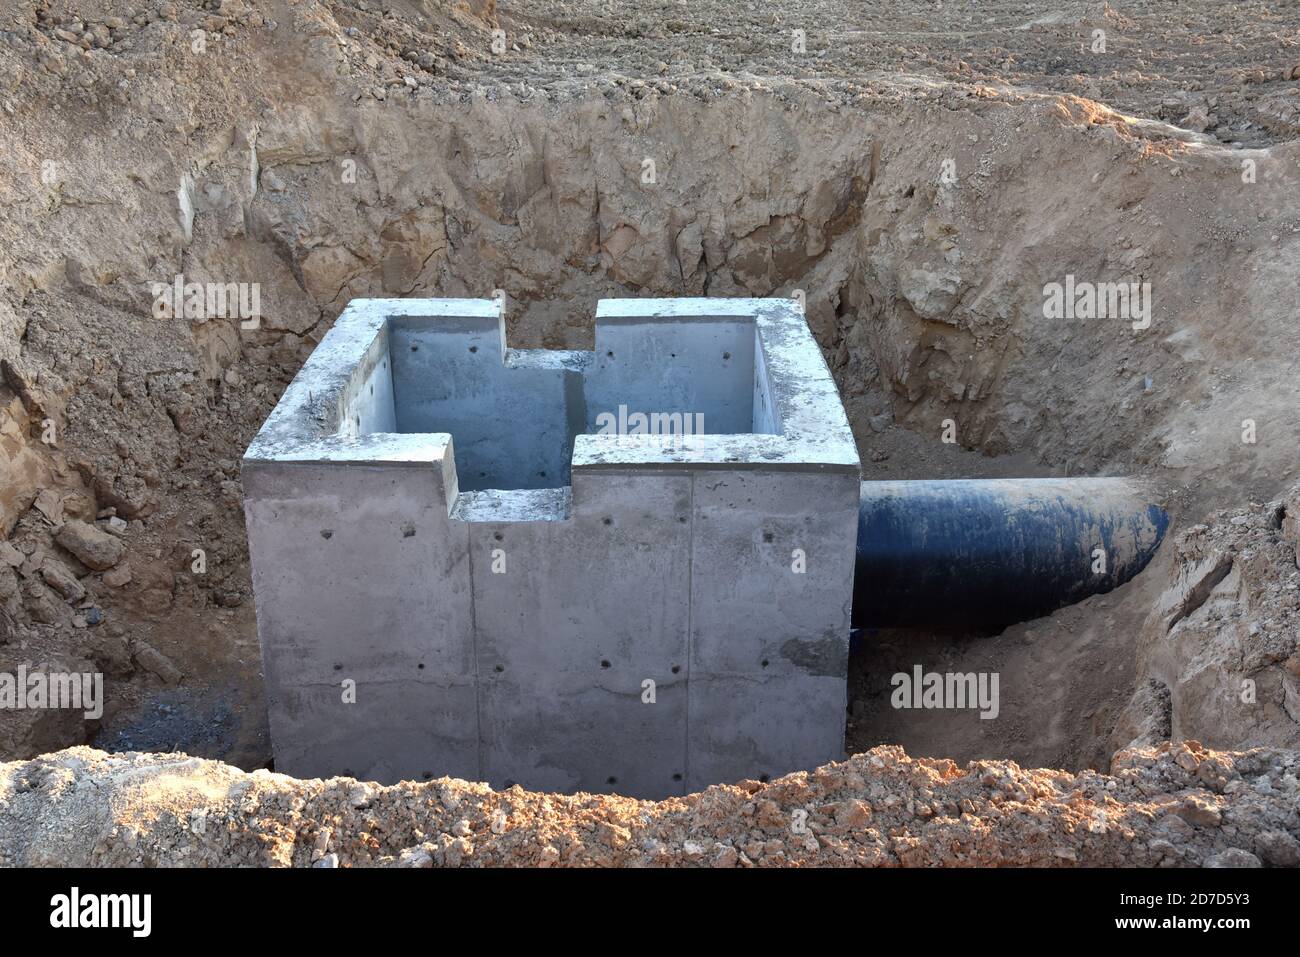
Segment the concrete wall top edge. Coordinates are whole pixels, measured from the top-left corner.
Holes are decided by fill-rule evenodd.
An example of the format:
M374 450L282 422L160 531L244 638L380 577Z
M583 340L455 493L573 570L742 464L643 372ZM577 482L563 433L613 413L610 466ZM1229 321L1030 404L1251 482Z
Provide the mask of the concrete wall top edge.
M247 449L244 461L298 459L321 454L307 447L326 440L338 433L346 392L355 372L362 366L377 337L386 335L389 318L465 319L477 324L500 323L500 310L496 301L483 299L357 299L350 302L298 372ZM330 450L322 460L335 460L340 454Z
M859 468L856 446L838 390L826 361L804 318L790 302L779 300L785 307L759 311L757 318L758 343L783 436L790 444L789 455L835 462L847 461Z
M798 314L794 300L781 298L652 298L604 298L598 301L596 315L597 325L603 321L632 320L703 319L756 317L760 312L776 310L789 310Z
M534 350L506 349L505 363L508 368L524 368L562 370L581 373L586 371L595 361L595 353L591 351L538 349Z
M257 455L247 454L244 459L244 468L264 464L303 463L307 464L396 465L424 465L440 463L451 457L452 435L448 433L369 433L355 437L328 436L319 440L280 447L268 444L259 448Z
M500 314L500 307L494 299L469 299L377 298L353 300L341 316L340 320L354 309L378 315L384 319L392 317L413 318L433 318L446 317L496 320Z
M537 521L564 521L570 518L572 511L572 496L570 486L556 488L466 491L459 493L449 516L454 521L511 523Z
M343 399L357 369L376 340L385 330L387 315L363 299L349 305L311 354L285 391L245 453L245 461L264 459L273 460L294 455L297 449L325 439L339 430Z
M575 437L572 465L573 470L613 468L711 467L738 468L742 467L858 471L860 464L854 447L845 448L841 443L813 441L782 435L720 435L708 434L696 436L618 435L583 434Z
M762 467L844 471L860 469L856 447L836 386L821 351L795 301L787 299L644 299L601 299L596 322L753 318L780 434L720 434L654 437L581 434L575 437L572 460L573 469L696 467ZM499 322L499 308L494 300L450 299L357 299L346 308L296 376L248 448L243 462L424 464L441 462L450 469L451 437L448 433L411 434L377 433L352 437L339 433L348 386L392 318L466 319L477 325ZM513 367L551 368L583 373L592 366L594 353L584 351L506 350L505 363Z

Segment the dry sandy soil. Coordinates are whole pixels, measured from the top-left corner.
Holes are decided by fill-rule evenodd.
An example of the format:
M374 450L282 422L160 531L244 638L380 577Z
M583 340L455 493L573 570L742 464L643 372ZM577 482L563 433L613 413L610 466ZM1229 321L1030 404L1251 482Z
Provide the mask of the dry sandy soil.
M82 747L6 767L0 788L5 827L0 829L0 865L23 866L634 866L782 867L789 866L1061 866L1082 865L1250 867L1300 865L1300 843L1295 836L1295 809L1300 793L1296 752L1259 749L1237 754L1209 751L1194 742L1120 752L1112 775L1022 769L1010 762L976 761L963 768L948 760L910 759L898 747L881 747L811 773L801 771L774 782L742 781L659 802L587 794L548 795L448 779L383 787L343 778L304 781L262 771L249 774L219 763L178 755L110 755Z
M108 705L100 722L69 712L0 711L0 852L5 862L306 862L337 852L342 862L1182 863L1296 863L1295 751L1300 748L1300 611L1296 282L1300 260L1300 5L1259 3L599 2L0 0L0 667L105 672ZM595 300L610 295L805 295L810 322L849 407L868 479L1143 473L1161 482L1175 526L1152 567L1124 588L996 635L869 634L852 662L849 753L886 745L829 770L652 805L612 797L493 794L457 781L379 789L253 773L270 762L238 476L241 452L300 364L352 296L483 296L506 290L512 346L590 348ZM891 710L888 675L919 662L929 670L1000 671L1002 716ZM151 285L174 278L261 284L262 325L153 318ZM1044 318L1043 285L1065 278L1151 283L1152 324ZM807 806L819 845L757 849L792 809ZM60 819L97 831L82 848L52 836ZM511 842L481 829L501 805L511 807ZM143 754L177 751L235 766ZM939 438L951 418L959 443Z

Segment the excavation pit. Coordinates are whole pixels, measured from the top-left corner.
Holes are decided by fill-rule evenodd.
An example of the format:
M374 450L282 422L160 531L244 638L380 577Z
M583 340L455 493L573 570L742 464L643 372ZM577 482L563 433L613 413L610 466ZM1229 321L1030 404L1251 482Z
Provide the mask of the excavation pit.
M245 507L276 769L300 776L350 775L385 782L447 775L544 790L614 792L650 798L687 793L721 781L773 776L839 759L843 753L849 625L860 466L849 425L826 363L794 302L782 299L602 300L592 352L508 349L497 303L485 300L356 300L335 323L272 412L244 458Z

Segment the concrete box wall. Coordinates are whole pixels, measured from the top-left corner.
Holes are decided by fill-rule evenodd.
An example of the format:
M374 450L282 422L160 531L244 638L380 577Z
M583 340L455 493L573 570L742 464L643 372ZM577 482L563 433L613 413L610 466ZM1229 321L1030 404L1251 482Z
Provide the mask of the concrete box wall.
M301 776L344 774L383 781L449 775L542 789L611 791L649 798L684 793L724 780L780 774L842 757L848 636L859 478L853 442L829 372L802 318L786 300L609 300L599 304L595 356L585 353L521 353L506 349L494 302L466 300L362 300L349 306L284 395L244 458L246 511L276 769ZM707 425L738 430L700 436L652 437L591 434L595 412L613 403L646 412L705 412ZM530 485L537 462L552 472L556 446L566 449L563 486ZM468 487L460 477L464 462L482 463L505 487ZM545 440L499 428L506 416L524 434L534 405ZM462 432L483 447L467 458L456 447ZM602 346L622 365L600 365ZM355 702L345 703L345 682L354 682ZM638 348L661 357L637 362Z
M578 353L507 350L499 318L450 318L434 327L406 317L389 323L396 414L394 431L404 433L448 432L456 437L456 461L461 489L555 487L567 484L573 436L585 427L581 382L584 358Z
M658 413L666 415L699 414L708 434L753 433L753 406L755 387L756 328L752 317L693 317L692 322L662 322L658 317L632 316L607 316L596 327L594 359L586 383L587 431L596 431L598 416L605 412L617 416L621 406L631 413Z

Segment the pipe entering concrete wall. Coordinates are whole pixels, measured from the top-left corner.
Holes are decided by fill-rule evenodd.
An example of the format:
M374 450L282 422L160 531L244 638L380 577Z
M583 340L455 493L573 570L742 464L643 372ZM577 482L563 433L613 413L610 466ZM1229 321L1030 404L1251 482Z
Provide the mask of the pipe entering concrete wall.
M993 629L1045 615L1091 595L1107 592L1131 579L1144 568L1160 544L1168 524L1167 513L1154 502L1154 488L1144 481L1124 478L1024 479L862 482L852 622L858 628L958 625Z

